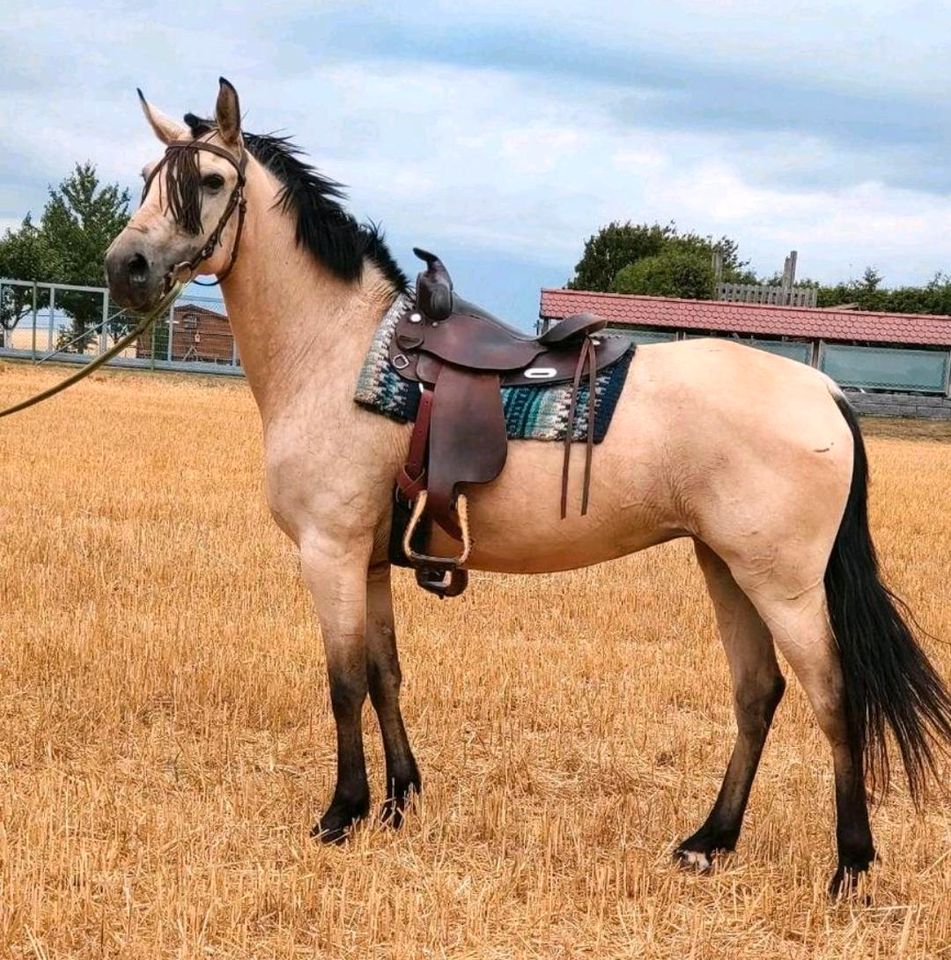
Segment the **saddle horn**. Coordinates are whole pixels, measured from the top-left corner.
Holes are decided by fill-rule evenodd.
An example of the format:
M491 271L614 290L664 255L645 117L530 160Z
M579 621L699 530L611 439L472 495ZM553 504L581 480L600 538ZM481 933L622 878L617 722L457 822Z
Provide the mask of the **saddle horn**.
M420 248L413 247L413 253L427 264L427 269L417 276L416 295L417 307L426 315L435 320L440 321L449 317L452 313L453 297L452 281L446 268L438 257Z

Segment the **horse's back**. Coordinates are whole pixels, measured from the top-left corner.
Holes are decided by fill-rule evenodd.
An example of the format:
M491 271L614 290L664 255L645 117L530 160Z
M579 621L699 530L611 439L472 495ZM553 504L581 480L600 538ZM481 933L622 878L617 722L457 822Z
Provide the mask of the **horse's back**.
M521 572L571 568L617 557L678 536L691 535L716 541L749 535L772 518L784 531L796 520L809 530L837 525L851 476L851 436L832 395L833 385L822 373L791 360L724 340L699 339L638 347L606 438L594 450L590 511L580 516L582 457L572 467L568 518L561 520L558 507L562 456L561 444L512 440L505 469L497 482L473 491L470 501L476 545L472 565L477 568ZM824 504L818 517L809 516L817 500Z

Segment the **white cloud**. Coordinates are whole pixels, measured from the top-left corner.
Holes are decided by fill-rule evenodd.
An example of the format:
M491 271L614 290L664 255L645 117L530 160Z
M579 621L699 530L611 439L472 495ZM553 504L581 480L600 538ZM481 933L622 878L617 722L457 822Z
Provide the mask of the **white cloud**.
M199 30L185 5L141 9L43 5L23 12L17 32L28 31L32 41L23 47L12 34L0 40L0 53L10 67L0 99L0 226L42 206L47 182L57 182L76 160L93 159L104 176L136 186L142 163L158 153L134 102L136 84L172 115L212 105L219 71L236 81L250 130L289 130L325 172L350 184L355 211L382 220L391 232L427 243L463 243L569 271L586 236L610 219L677 221L683 228L735 237L757 270L770 274L796 246L802 272L829 281L874 262L891 282L921 282L951 261L950 197L885 185L890 168L908 155L887 142L852 147L812 132L730 133L718 129L715 115L702 127L640 123L635 108L619 123L620 108L657 101L651 89L506 69L390 58L338 49L322 57L319 37L354 5L294 3L283 5L280 19L263 9L209 8ZM943 98L951 68L940 47L951 29L951 14L922 4L871 2L858 13L853 3L807 1L797 7L796 22L772 30L774 5L763 0L731 0L717 5L691 0L654 4L599 3L596 17L578 3L486 0L464 7L435 0L422 11L427 18L450 17L463 41L469 26L562 31L567 51L573 38L614 51L647 46L675 72L679 63L720 64L742 75L783 78L873 98L896 93ZM380 7L380 16L403 17L406 11Z

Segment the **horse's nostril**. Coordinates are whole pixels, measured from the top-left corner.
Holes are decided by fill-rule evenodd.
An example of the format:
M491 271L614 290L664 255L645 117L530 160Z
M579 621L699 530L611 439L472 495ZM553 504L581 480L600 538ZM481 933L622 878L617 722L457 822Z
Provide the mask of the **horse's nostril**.
M128 277L130 282L139 284L147 282L149 277L149 264L145 257L140 253L136 253L128 260L127 265Z

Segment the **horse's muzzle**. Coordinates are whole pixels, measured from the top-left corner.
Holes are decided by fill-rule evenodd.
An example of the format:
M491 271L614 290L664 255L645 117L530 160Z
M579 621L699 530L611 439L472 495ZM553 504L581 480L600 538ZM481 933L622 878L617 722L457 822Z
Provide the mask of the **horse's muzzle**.
M105 266L110 293L114 301L122 307L141 312L147 310L159 300L163 293L164 275L149 259L144 252L133 248L129 245L119 244L112 247L107 253L105 260Z

